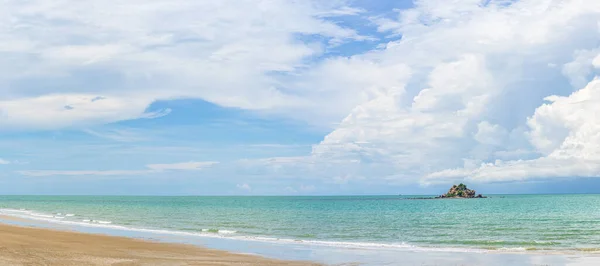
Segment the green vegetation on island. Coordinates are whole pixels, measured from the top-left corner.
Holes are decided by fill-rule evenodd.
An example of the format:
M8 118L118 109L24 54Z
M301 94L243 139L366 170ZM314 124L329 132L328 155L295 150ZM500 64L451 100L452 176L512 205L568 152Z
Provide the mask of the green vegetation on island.
M447 193L439 196L435 198L486 198L480 194L476 194L476 190L468 189L467 186L461 183L461 184L457 185L453 185Z

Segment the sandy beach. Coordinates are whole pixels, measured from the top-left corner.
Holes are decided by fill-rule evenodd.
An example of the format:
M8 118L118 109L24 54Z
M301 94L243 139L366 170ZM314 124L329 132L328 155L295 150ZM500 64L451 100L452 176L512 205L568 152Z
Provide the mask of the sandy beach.
M305 262L294 262L274 260L251 255L237 254L187 245L151 242L128 238L59 231L44 229L23 227L0 224L0 265L6 266L13 265L55 265L59 266L80 265L214 265L281 265L300 266L317 264Z

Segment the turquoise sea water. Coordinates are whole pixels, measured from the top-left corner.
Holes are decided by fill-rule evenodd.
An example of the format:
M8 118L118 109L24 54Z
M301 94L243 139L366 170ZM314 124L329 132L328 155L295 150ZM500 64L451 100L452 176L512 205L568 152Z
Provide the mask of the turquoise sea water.
M415 248L449 250L501 250L531 251L547 250L577 252L600 252L600 195L507 195L481 199L411 200L404 196L269 197L157 197L85 196L0 196L0 214L47 221L55 223L136 230L142 230L213 237L251 239L259 241L286 243L308 243L316 245L394 249Z

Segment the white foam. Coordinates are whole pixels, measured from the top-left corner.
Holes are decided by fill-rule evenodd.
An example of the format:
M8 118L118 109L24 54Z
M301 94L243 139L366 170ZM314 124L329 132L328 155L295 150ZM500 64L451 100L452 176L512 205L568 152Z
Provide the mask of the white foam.
M352 242L325 241L315 240L305 240L287 239L267 237L259 237L253 236L235 235L236 231L230 230L217 230L218 234L211 233L209 229L202 229L200 233L196 233L177 231L154 229L134 228L117 225L112 225L110 221L88 220L89 219L82 220L83 222L76 221L49 219L45 216L26 215L29 213L19 213L11 210L7 211L0 209L0 214L5 214L29 219L46 221L56 223L73 225L87 227L97 227L111 229L158 234L199 237L223 238L240 240L288 244L335 247L369 249L388 249L433 250L469 252L487 252L486 250L472 249L442 248L424 248L418 247L404 243L374 243Z
M76 215L74 214L69 214L69 213L64 216L68 217L72 217Z
M248 241L266 242L271 243L332 247L356 249L376 249L399 250L424 251L458 252L477 253L483 253L498 252L498 251L473 248L435 247L420 247L408 244L403 242L399 243L380 243L358 242L331 241L315 240L305 240L252 236L238 235L236 231L230 230L217 230L218 233L213 233L214 230L204 229L197 233L156 229L135 228L118 225L113 225L111 221L106 221L86 219L78 221L56 219L52 216L34 213L30 211L6 209L0 209L0 214L41 221L85 227L94 227L118 230L157 234L196 237L221 238ZM501 251L523 251L523 248L509 248L498 250Z
M503 247L498 249L499 251L514 252L523 252L527 251L527 249L523 247L515 247L511 248Z
M201 232L205 232L221 234L234 234L238 232L233 230L232 230L214 229L201 229Z
M15 213L31 213L31 211L24 209L18 209L20 210L12 209L0 209L0 213L12 213L10 212Z
M45 218L53 218L56 217L52 215L48 215L40 214L32 213L31 216Z

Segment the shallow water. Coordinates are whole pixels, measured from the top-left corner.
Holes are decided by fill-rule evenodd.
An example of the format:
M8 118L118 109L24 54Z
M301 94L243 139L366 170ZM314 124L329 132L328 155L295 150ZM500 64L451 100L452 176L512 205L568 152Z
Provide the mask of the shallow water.
M406 196L290 197L129 197L105 196L0 196L0 214L4 214L62 224L187 236L201 236L291 244L298 243L331 247L391 250L426 250L478 252L494 251L592 253L600 251L600 195L500 195L485 199L408 200Z

